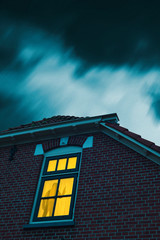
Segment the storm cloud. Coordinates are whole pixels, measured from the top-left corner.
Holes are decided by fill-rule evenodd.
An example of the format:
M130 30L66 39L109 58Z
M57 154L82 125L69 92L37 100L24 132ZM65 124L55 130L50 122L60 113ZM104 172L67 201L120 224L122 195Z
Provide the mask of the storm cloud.
M141 69L146 70L152 67L159 67L160 63L160 33L159 29L160 17L159 11L160 7L159 1L113 1L107 1L103 0L97 1L87 0L83 1L67 0L69 1L60 0L56 1L48 0L44 1L40 0L32 0L24 2L20 0L10 1L5 0L1 2L1 14L8 16L18 22L26 22L31 25L44 30L51 34L60 36L66 49L71 48L73 56L81 60L81 67L77 71L80 73L94 66L100 65L101 66L110 65L117 67L124 65L131 66L138 65ZM7 55L9 61L14 53L12 48L11 56ZM17 43L12 42L15 46Z
M102 73L108 74L108 68L115 78L119 78L118 74L124 69L134 73L134 77L125 78L121 78L120 85L132 81L135 88L143 84L143 97L148 98L149 110L156 120L160 120L160 95L159 80L158 76L149 78L150 85L145 77L146 86L143 80L144 76L148 76L149 72L154 71L159 72L160 64L160 32L159 28L160 20L160 15L159 13L160 5L159 1L125 1L87 0L83 1L69 0L59 0L55 1L51 0L30 0L26 1L16 0L12 1L8 0L2 0L0 4L0 81L1 85L0 90L1 98L0 96L1 125L1 129L16 125L21 121L25 122L38 119L44 114L38 114L42 108L49 107L44 113L48 117L47 111L51 114L65 114L66 105L62 105L68 100L68 105L71 103L67 96L74 95L73 86L78 86L82 84L81 89L89 95L88 89L95 94L94 89L95 87L101 96L102 89L107 87L112 91L109 86L116 84L117 81L109 74L104 76ZM55 76L67 78L69 89L60 96L56 93L62 86L66 88L65 82L60 79L58 84ZM12 123L5 121L7 111L11 112ZM53 111L48 103L51 95ZM66 70L66 74L59 74L60 69ZM53 76L53 80L46 80L52 78L47 74L47 70ZM80 112L88 115L86 110ZM45 96L43 90L48 89ZM118 98L115 92L114 99ZM88 114L97 114L92 111ZM68 81L68 75L72 80ZM111 104L115 105L113 99ZM63 67L68 65L68 69ZM110 93L106 90L106 95ZM81 104L78 100L77 104Z

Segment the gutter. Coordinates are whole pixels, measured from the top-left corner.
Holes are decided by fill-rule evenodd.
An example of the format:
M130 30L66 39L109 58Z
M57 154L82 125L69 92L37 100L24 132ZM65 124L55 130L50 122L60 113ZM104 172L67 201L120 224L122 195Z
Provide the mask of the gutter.
M18 139L18 142L20 142L20 139L24 138L30 136L30 142L33 141L33 138L39 138L45 136L46 139L48 134L52 134L52 136L56 133L61 132L61 135L65 135L66 131L77 130L83 130L81 129L92 127L96 125L98 126L100 122L107 122L105 121L112 122L116 122L120 121L116 113L112 113L114 114L99 115L101 116L91 117L86 118L88 119L83 119L77 120L79 119L69 121L51 124L46 125L48 126L36 127L32 127L24 129L20 129L12 130L8 132L1 133L0 136L0 145L10 145ZM58 134L55 136L58 137ZM27 143L29 140L28 138ZM6 143L3 142L7 141L6 142Z

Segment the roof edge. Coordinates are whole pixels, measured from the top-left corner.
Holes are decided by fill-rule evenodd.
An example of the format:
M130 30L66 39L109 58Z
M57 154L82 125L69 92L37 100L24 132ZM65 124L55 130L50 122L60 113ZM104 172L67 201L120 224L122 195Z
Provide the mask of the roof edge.
M33 127L24 129L12 130L8 132L4 132L0 134L0 142L4 141L5 139L5 145L11 144L12 141L14 145L16 141L17 138L19 143L20 141L21 137L23 140L29 135L31 135L31 142L33 141L33 137L35 139L41 136L42 138L45 134L45 136L50 132L54 133L54 131L59 131L67 129L68 132L71 131L71 128L80 127L80 128L85 127L91 125L99 124L101 122L105 123L106 122L113 122L117 123L119 120L119 119L116 113L111 113L113 114L108 114L91 117L89 117L86 119L79 119L67 121L56 123L49 124L42 127ZM0 146L5 146L4 145L3 142L2 145L0 144Z
M128 147L129 147L147 158L160 165L160 153L158 151L154 150L151 148L143 144L129 136L128 136L125 134L112 127L105 125L105 123L100 123L101 126L104 126L102 127L108 130L103 132L105 133Z

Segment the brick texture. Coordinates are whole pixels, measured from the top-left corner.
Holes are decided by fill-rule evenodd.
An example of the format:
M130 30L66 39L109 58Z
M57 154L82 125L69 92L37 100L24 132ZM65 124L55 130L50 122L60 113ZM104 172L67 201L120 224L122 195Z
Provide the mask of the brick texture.
M37 143L18 145L17 150L12 161L9 160L11 147L0 148L0 164L1 196L0 211L1 215L0 232L0 239L19 240L80 240L91 239L95 240L120 239L141 239L139 240L148 239L160 240L160 177L159 173L160 167L156 164L106 135L101 133L93 134L94 138L93 148L84 149L83 153L75 212L75 226L69 227L55 227L31 229L23 230L23 225L29 223L33 203L42 163L44 156L34 156L35 147ZM42 142L45 152L59 146L59 139ZM84 143L86 136L71 137L68 144L80 146Z

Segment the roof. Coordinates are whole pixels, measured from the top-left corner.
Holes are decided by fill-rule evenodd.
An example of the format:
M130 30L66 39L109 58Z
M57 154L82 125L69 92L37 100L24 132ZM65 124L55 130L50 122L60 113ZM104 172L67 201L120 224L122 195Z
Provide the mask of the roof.
M89 117L80 117L72 116L68 116L56 115L58 116L54 116L50 118L45 118L41 120L37 121L33 121L30 123L22 125L16 127L10 128L6 130L0 131L0 135L2 133L10 132L16 130L24 130L30 128L39 127L48 126L52 124L60 123L64 122L68 122L72 120L88 119L87 118Z
M0 147L5 146L25 143L35 141L55 138L67 136L71 136L77 134L84 134L88 133L93 134L93 132L101 131L112 137L117 140L138 152L155 162L160 164L160 146L154 145L156 144L143 138L139 135L130 131L123 127L118 124L119 119L116 113L111 113L113 114L108 114L91 117L62 116L54 116L50 118L45 118L39 121L34 121L28 124L23 125L0 132Z
M4 146L22 143L27 142L35 141L46 138L45 139L67 135L72 135L79 133L87 133L93 131L97 131L97 127L101 122L105 123L106 121L111 122L116 122L120 121L116 113L111 113L113 114L108 114L90 117L86 117L64 116L55 116L38 121L23 125L3 131L0 132L0 146Z
M114 123L105 123L105 125L115 129L116 130L122 133L127 136L128 136L133 139L146 146L160 153L160 146L154 145L156 144L143 138L139 135L130 131L126 128L123 127L118 124Z
M79 121L94 119L98 118L110 120L111 119L114 121L119 121L119 119L116 113L111 113L113 114L108 114L92 117L86 117L68 116L61 115L50 117L52 118L45 118L39 121L32 121L31 123L22 125L16 127L10 128L6 130L0 131L0 135L3 135L7 133L17 132L26 130L39 128L44 127L51 126L64 123L70 123L74 121L76 122Z

